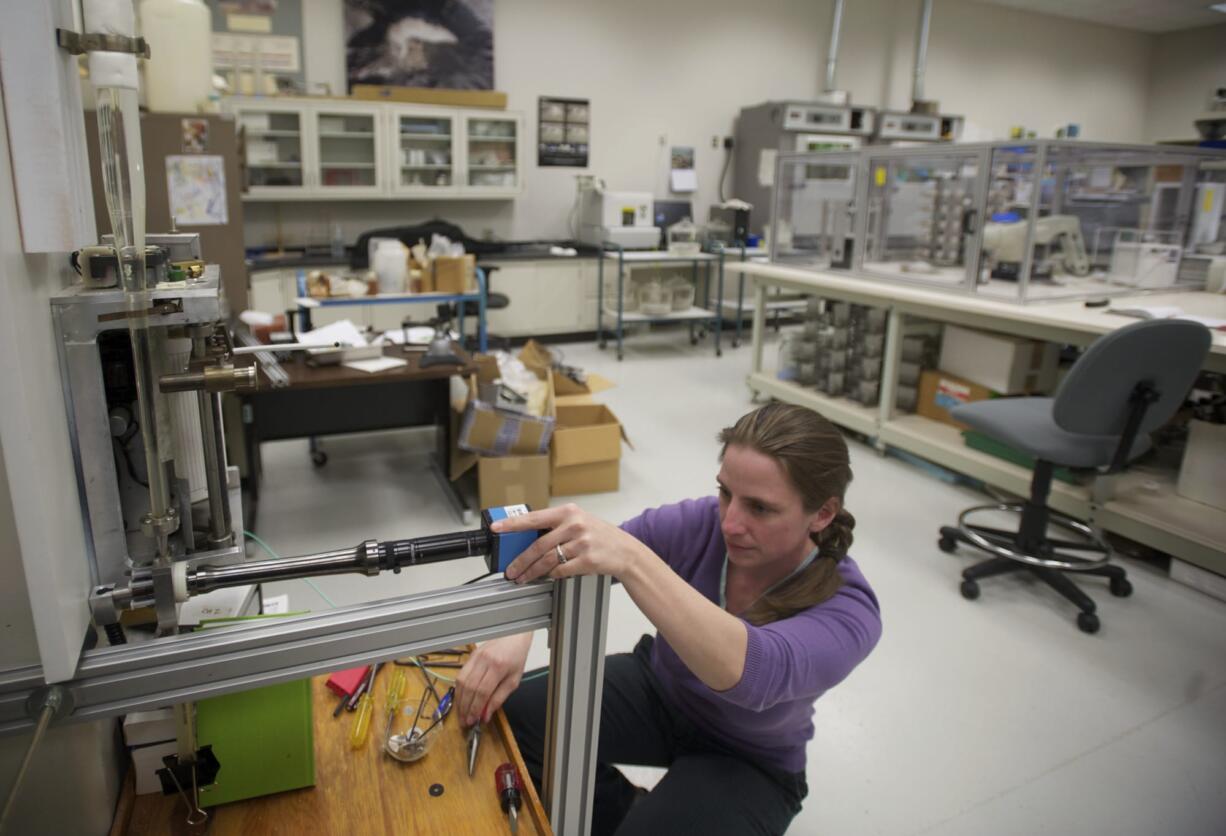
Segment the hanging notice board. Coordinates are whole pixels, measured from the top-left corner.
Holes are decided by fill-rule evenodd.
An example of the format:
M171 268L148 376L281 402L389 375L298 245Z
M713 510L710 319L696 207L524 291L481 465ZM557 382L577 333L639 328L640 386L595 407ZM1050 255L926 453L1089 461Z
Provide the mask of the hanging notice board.
M587 168L589 156L590 100L547 97L540 97L538 111L538 166Z

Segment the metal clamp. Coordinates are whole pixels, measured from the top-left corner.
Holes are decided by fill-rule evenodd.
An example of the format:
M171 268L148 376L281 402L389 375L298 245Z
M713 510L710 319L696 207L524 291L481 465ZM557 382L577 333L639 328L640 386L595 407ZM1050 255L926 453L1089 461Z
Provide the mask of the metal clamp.
M83 34L60 28L56 28L56 44L73 55L80 55L92 52L130 53L147 59L151 57L151 51L148 42L142 37L132 37L114 34L92 33Z

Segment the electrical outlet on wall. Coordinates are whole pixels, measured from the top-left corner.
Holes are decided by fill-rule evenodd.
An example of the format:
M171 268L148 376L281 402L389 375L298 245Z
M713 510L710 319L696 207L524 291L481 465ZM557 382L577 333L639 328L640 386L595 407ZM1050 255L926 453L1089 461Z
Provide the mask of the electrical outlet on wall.
M712 136L711 142L711 146L714 150L719 148L720 138L717 134L716 136Z

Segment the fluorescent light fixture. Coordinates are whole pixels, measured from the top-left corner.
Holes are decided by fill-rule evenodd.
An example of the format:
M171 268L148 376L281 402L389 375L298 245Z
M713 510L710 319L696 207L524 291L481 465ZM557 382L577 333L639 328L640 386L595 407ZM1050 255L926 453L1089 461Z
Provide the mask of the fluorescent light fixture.
M1221 13L1226 13L1226 3L1220 3L1218 4L1213 4L1209 6L1210 9Z

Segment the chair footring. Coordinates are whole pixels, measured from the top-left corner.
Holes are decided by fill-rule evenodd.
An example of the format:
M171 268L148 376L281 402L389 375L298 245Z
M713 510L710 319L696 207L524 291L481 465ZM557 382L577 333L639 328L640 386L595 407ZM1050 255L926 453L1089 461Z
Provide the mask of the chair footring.
M1090 527L1068 515L1048 509L1048 523L1083 538L1084 542L1064 540L1044 539L1039 550L1017 544L1017 533L993 527L976 525L967 520L973 515L990 511L1018 513L1021 509L1019 505L993 504L972 507L960 513L957 527L947 526L941 528L941 538L970 544L990 554L1041 569L1077 572L1086 572L1106 567L1113 554L1110 545ZM1101 554L1101 558L1094 559L1062 553L1060 549Z

